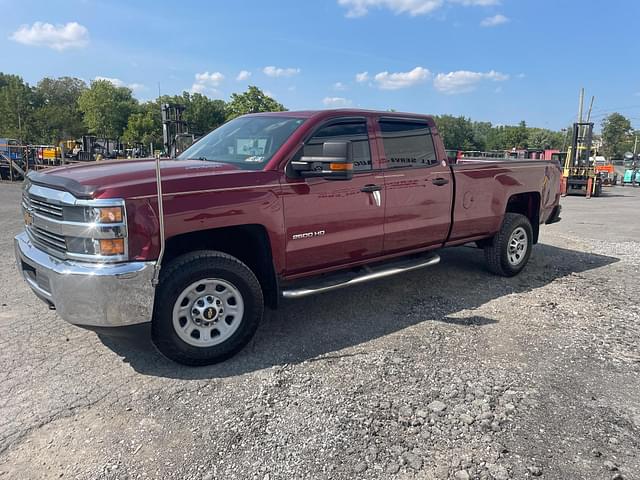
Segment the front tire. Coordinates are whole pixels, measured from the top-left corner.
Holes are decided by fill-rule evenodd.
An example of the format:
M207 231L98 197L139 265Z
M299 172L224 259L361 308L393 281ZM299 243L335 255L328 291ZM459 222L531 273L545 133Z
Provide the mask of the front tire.
M523 215L514 213L506 213L500 230L494 237L492 242L484 248L485 257L488 268L494 274L506 277L511 277L516 275L522 271L526 265L530 257L533 244L533 239L531 223L527 217Z
M161 269L160 283L156 291L152 329L152 340L162 354L172 360L185 365L198 366L218 363L232 356L244 347L253 336L262 317L264 308L263 294L259 282L252 271L241 261L225 253L213 251L199 251L180 256Z

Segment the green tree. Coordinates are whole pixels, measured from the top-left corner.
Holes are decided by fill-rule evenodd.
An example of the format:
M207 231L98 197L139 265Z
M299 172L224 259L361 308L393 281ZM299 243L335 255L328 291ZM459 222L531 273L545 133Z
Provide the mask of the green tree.
M564 134L561 132L555 132L547 129L539 128L528 128L527 139L528 147L534 149L561 149L564 142Z
M224 123L226 118L226 104L223 100L215 99L211 99L199 93L192 93L186 103L185 118L189 125L190 131L198 135L204 134L218 127ZM183 96L189 94L185 92Z
M36 126L34 119L34 113L38 105L38 101L33 89L18 76L0 73L0 136L4 137L15 138L25 143L37 140Z
M136 112L131 114L122 139L130 145L141 141L146 147L152 142L158 147L162 145L162 132L161 105L167 103L185 105L183 118L188 124L189 132L199 135L205 134L221 125L225 120L225 101L210 99L204 95L197 93L190 93L185 91L180 95L171 96L165 95L156 100L143 103L137 108Z
M631 121L619 113L613 113L603 119L602 124L602 133L603 147L605 155L611 158L621 158L628 149L629 142L632 132Z
M34 113L34 118L40 143L57 144L59 140L77 138L86 132L81 113L78 107L79 96L88 89L86 83L80 79L68 77L63 77L58 79L44 78L38 83L34 91L38 101L38 106Z
M521 121L518 126L501 126L497 127L496 135L493 140L494 142L494 149L499 150L510 150L514 148L528 148L528 129L525 122Z
M124 131L122 139L126 143L132 146L138 143L142 143L146 149L152 142L155 148L160 148L162 144L162 125L160 116L155 107L159 108L156 102L148 102L142 106L138 112L134 113L129 116L127 126Z
M483 151L490 150L489 146L491 141L493 130L493 125L489 122L473 122L472 125L474 143L477 150Z
M231 99L226 106L226 116L227 120L231 119L244 114L261 112L286 111L285 107L274 99L269 96L264 94L257 86L249 86L246 92L240 94L234 93L231 95Z
M464 117L455 117L451 115L442 115L435 118L437 126L446 149L455 150L476 150L476 144L474 140L474 133L472 125L470 121Z
M107 80L97 80L92 82L90 88L82 92L78 100L79 109L84 115L84 123L91 132L101 137L108 138L119 138L122 134L127 125L129 116L136 110L137 102L132 96L131 89L124 87L117 87Z
M199 93L192 93L185 91L181 95L169 96L162 96L159 102L156 103L157 107L158 118L160 119L161 104L166 103L170 103L184 105L185 109L183 119L188 123L189 131L199 135L207 133L224 123L226 118L226 104L223 100L215 99L211 99L206 96Z

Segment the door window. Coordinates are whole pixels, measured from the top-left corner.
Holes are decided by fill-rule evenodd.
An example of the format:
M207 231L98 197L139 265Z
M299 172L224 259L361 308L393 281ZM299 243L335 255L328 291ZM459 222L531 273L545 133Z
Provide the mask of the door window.
M302 156L322 156L323 142L340 141L340 142L351 141L353 148L353 167L354 171L367 171L372 169L372 165L366 121L353 121L332 123L317 130L304 146Z
M384 149L387 162L387 168L418 167L428 167L438 164L431 132L430 127L425 123L408 121L382 120L379 122L382 135Z

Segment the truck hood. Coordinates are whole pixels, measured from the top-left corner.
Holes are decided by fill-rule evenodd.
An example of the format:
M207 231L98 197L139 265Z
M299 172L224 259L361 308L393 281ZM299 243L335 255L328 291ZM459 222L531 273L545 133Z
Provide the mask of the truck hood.
M105 161L69 166L56 167L42 172L29 172L29 180L34 183L68 191L78 198L130 198L136 196L152 195L156 193L156 159L120 160ZM164 193L168 194L184 190L187 185L190 189L223 187L230 179L229 174L245 175L259 172L242 170L231 164L197 160L162 159L160 162ZM216 177L215 184L213 179L210 177Z

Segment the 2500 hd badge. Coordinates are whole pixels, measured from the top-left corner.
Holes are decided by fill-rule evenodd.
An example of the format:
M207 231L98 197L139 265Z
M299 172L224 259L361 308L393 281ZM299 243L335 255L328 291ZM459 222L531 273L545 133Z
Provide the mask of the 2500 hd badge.
M296 234L292 235L292 240L296 240L300 239L311 238L325 235L325 230L318 230L320 231L302 233L300 234Z

